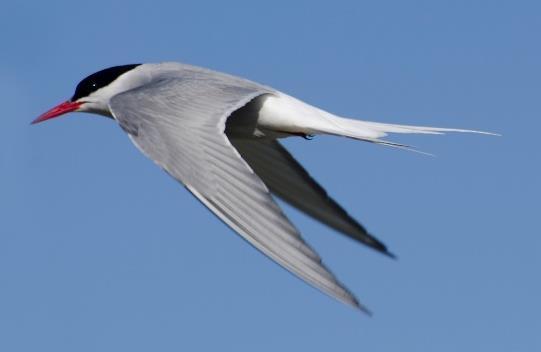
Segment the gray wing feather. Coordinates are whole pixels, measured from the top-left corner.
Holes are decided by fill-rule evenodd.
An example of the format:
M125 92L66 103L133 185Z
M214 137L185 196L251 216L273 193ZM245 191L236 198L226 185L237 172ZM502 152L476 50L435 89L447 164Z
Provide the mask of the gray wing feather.
M272 140L263 141L245 138L231 138L231 142L250 166L269 188L271 192L290 204L321 222L353 239L392 257L394 256L387 250L386 246L367 232L365 228L354 219L335 201L327 193L290 154L278 141Z
M164 80L120 94L111 99L110 108L115 118L142 152L160 166L173 177L185 185L196 197L222 220L256 248L296 275L327 294L349 305L365 310L356 299L334 276L322 263L320 257L304 242L299 233L282 212L271 196L266 186L243 159L224 133L226 121L230 114L258 96L271 93L268 89L245 81L229 81L206 76L198 79L174 79Z

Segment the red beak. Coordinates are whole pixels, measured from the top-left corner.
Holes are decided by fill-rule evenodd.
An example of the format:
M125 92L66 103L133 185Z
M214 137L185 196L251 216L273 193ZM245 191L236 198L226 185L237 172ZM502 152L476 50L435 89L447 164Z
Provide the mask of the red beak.
M74 102L66 101L54 107L37 118L30 123L35 124L46 120L51 119L70 112L76 111L82 104L81 102Z

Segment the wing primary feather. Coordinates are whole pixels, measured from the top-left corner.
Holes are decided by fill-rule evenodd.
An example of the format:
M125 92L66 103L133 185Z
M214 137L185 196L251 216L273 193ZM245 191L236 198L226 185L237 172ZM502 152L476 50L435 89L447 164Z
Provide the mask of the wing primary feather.
M270 249L256 237L245 235L250 233L250 228L246 227L242 223L227 215L228 213L220 205L213 201L206 198L188 185L187 189L200 201L217 215L219 219L225 223L238 233L243 234L243 238L251 245L264 253L269 257L292 273L299 277L328 295L361 311L372 317L372 312L358 301L356 297L348 290L340 284L328 270L319 262L321 268L324 269L325 274L318 272L312 273L315 270L305 266L299 266L284 257L280 252Z
M271 192L288 203L328 226L353 239L395 260L397 256L390 252L383 243L367 232L365 228L354 219L333 199L326 192L278 141L261 141L254 139L232 139L231 142L250 166L269 188Z

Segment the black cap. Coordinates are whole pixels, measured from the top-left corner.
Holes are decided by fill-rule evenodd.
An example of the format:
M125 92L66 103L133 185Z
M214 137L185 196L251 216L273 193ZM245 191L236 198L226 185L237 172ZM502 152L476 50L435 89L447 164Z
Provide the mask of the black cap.
M89 96L93 92L108 85L115 80L121 75L133 69L142 64L130 64L128 65L116 66L105 69L92 74L82 80L77 86L74 94L71 100L73 102L83 97Z

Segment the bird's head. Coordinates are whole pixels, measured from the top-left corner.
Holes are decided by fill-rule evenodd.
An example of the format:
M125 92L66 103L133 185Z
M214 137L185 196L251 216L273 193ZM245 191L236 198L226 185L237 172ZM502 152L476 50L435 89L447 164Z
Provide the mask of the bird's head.
M110 98L115 95L139 85L137 76L126 74L141 65L139 64L131 64L129 65L115 66L97 72L90 75L79 82L72 97L68 100L59 104L41 115L32 122L33 124L48 120L70 112L89 112L111 117L111 114L108 105Z

